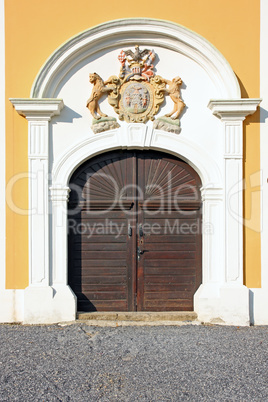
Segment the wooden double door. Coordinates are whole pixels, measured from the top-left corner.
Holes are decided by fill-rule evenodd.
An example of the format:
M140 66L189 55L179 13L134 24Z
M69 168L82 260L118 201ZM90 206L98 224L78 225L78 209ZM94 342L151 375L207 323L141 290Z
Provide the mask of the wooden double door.
M149 151L117 151L107 153L89 160L76 170L70 181L71 192L69 204L68 227L68 262L69 284L77 296L78 311L193 311L193 295L201 283L201 240L201 216L200 180L198 175L186 162L167 154Z

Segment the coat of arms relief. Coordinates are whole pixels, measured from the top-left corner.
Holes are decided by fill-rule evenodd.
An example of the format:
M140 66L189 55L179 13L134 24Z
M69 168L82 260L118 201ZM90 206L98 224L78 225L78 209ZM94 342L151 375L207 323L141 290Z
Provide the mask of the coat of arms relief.
M154 120L154 128L176 133L180 133L180 126L179 117L183 110L185 105L180 96L180 88L182 81L180 77L176 77L171 80L165 79L158 75L155 75L154 68L155 54L153 50L146 49L142 50L136 44L134 53L132 50L122 50L118 57L121 66L119 76L113 75L105 81L96 73L89 74L89 80L93 87L91 95L87 102L87 107L93 116L92 129L95 134L104 131L120 127L117 121L114 117L110 117L101 112L99 104L99 100L106 94L108 95L108 101L118 115L119 120L125 121L129 123L145 123L149 120ZM155 120L155 116L158 112L161 105L165 101L165 96L170 96L174 104L173 110L164 116L160 117Z

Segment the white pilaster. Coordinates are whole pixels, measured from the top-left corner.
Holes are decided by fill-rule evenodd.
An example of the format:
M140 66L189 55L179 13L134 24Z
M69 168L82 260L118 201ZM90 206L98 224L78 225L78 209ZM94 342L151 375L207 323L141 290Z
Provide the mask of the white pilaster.
M203 259L202 266L203 274L202 283L204 284L221 282L223 278L224 257L222 251L223 249L222 244L224 241L224 232L221 230L224 224L223 195L223 189L208 187L209 188L203 187L201 190L203 205L203 217L202 215L203 223L202 235L203 249Z
M67 248L67 203L69 196L70 189L68 187L54 186L55 187L50 187L50 191L52 204L52 236L53 242L52 246L53 264L53 278L52 276L53 285L67 285L67 255L68 257Z
M63 106L63 101L55 99L51 100L29 99L10 99L17 112L28 120L28 161L29 173L31 180L29 180L29 286L49 286L50 282L49 273L49 242L48 191L49 135L49 122L53 115L59 114Z
M220 118L223 124L224 145L225 175L225 282L236 285L243 285L243 120L249 115L254 113L261 100L259 99L241 99L237 100L211 100L208 106L214 115Z
M225 277L226 282L243 284L243 148L243 123L244 117L239 120L233 121L223 117L222 121L224 125L225 147L225 211L226 217L225 221L226 243L225 254L226 268Z
M247 115L254 113L261 100L259 99L232 99L230 100L211 100L208 106L214 115L220 118L222 122L222 133L224 137L224 170L225 176L224 191L224 212L222 221L217 223L217 228L222 230L222 238L224 254L221 256L223 264L220 272L213 266L213 271L209 268L203 283L195 295L195 309L198 314L200 320L218 323L223 323L239 325L249 325L250 320L249 315L249 289L243 285L243 163L243 121ZM204 214L208 214L213 204L211 200L204 201ZM219 282L213 285L214 280ZM206 243L209 243L209 239L206 239ZM216 215L213 220L216 222ZM218 219L222 219L219 215Z
M56 283L61 286L52 287L53 278L50 276L54 269L50 265L50 261L49 257L51 253L49 239L49 199L48 195L49 175L49 122L54 115L58 115L63 107L63 101L59 99L10 99L18 113L23 116L28 120L28 141L29 179L29 285L24 292L24 323L48 323L75 319L76 305L76 299L69 287L66 284L66 280L60 274L56 274ZM53 198L57 206L63 204L63 198L57 196ZM60 248L66 241L66 232L61 242ZM64 251L66 256L66 244ZM58 213L56 219L60 218Z

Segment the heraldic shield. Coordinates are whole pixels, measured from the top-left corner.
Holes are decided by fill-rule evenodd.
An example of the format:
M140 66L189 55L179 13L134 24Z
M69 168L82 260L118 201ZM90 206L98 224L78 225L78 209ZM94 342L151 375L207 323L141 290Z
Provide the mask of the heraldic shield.
M109 117L101 112L98 101L106 92L108 96L108 101L118 115L119 120L123 120L129 123L145 123L149 120L154 120L160 106L165 99L165 95L169 95L174 103L174 107L173 111L165 116L165 127L170 126L179 126L178 118L185 106L180 96L180 88L182 81L178 76L171 81L154 74L154 66L155 54L153 50L145 49L141 51L137 44L133 53L131 50L122 50L118 57L121 66L119 76L112 76L105 81L96 73L90 74L89 79L93 87L92 93L86 105L94 118L92 127L94 132L104 131L119 126L115 118ZM101 123L103 128L98 131L95 123ZM166 121L170 118L170 123ZM165 85L169 85L168 89Z

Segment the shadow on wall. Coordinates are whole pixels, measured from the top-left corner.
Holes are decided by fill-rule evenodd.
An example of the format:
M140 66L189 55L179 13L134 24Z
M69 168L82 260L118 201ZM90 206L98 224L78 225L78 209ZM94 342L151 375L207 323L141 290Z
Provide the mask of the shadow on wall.
M241 91L241 97L244 98L249 98L249 96L242 82L238 76L236 75L238 74L235 74L239 84Z
M255 321L254 323L254 294L249 288L249 311L250 325L254 325Z
M254 114L247 117L244 123L244 124L248 125L251 123L265 123L266 118L268 118L268 111L265 109L261 107L258 107L257 113L254 113ZM248 92L247 91L239 77L235 74L237 79L238 80L241 91L241 97L244 98L249 98Z
M82 118L82 117L83 116L76 112L72 109L65 105L59 116L56 116L56 121L55 121L51 124L55 124L63 122L66 123L73 123L74 118L75 119Z
M260 112L260 123L265 123L265 122L268 117L268 111L265 109L261 107L259 108Z

